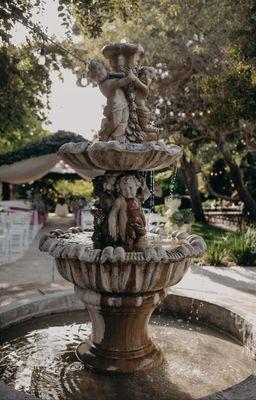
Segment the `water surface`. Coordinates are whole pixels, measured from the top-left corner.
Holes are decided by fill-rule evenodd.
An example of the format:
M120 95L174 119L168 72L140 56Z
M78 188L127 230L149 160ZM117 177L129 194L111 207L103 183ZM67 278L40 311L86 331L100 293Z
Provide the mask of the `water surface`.
M161 367L147 371L125 376L96 374L86 369L76 358L74 354L74 349L81 341L90 336L91 325L86 312L77 311L37 318L30 321L8 329L1 333L0 346L0 379L14 388L37 396L43 400L146 400L146 399L175 400L195 399L236 384L250 375L256 364L249 358L243 348L238 343L215 330L198 324L189 324L181 319L176 320L168 314L157 314L152 317L150 325L150 332L160 345L165 355L166 361Z

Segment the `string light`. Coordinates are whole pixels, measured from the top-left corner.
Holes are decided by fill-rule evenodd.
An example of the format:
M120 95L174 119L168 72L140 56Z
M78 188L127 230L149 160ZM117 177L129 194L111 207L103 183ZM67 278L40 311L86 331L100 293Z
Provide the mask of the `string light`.
M86 87L88 84L88 83L87 79L84 75L81 79L80 83L82 87Z

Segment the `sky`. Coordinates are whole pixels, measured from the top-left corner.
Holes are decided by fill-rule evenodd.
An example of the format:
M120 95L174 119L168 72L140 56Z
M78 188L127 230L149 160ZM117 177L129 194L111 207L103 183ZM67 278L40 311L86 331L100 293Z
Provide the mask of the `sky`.
M88 139L92 139L94 132L99 130L102 116L103 107L105 103L105 99L98 89L90 86L83 88L76 86L76 78L70 70L63 70L63 77L64 81L60 80L57 72L51 72L52 90L49 98L51 110L47 112L49 123L43 127L52 132L59 130L71 131L82 135ZM58 2L51 0L45 0L45 11L38 15L35 13L32 20L36 23L39 22L48 36L55 35L58 40L65 39L64 29L61 25L61 21L58 17L57 10ZM16 24L13 39L14 44L19 45L24 41L26 33L28 35L28 30L20 24Z

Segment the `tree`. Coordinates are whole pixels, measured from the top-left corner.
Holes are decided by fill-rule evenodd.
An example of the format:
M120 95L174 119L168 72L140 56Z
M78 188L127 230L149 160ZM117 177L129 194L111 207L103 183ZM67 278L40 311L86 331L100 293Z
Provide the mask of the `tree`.
M244 169L250 167L255 168L256 140L255 142L256 116L256 72L253 66L243 63L239 58L239 62L236 60L225 74L209 79L206 85L206 91L209 95L212 107L212 113L208 118L211 129L211 136L229 169L231 178L239 197L244 202L246 215L251 219L256 220L256 201L250 192L244 179Z
M196 149L199 142L193 142L196 136L203 137L205 128L202 122L201 113L207 110L208 105L203 98L200 83L205 74L210 74L217 69L221 69L222 65L220 61L222 50L218 42L220 36L225 43L226 18L230 13L230 2L225 2L226 6L219 16L219 2L213 1L210 6L203 1L171 1L161 0L163 1L147 1L141 4L140 12L124 24L119 20L112 24L105 24L101 37L94 43L86 41L86 47L90 49L91 55L95 57L95 50L107 41L119 40L124 38L129 41L140 42L146 49L146 58L145 63L153 64L157 69L159 77L151 101L156 108L158 115L158 122L162 129L161 136L167 142L175 142L183 146L184 152L182 163L182 170L187 187L191 197L192 207L198 219L204 220L197 177L198 165L196 158ZM190 138L186 136L188 132L192 132L192 146Z
M20 49L10 45L9 47L0 47L0 94L1 98L0 105L0 152L8 151L29 141L34 137L40 136L44 134L41 127L41 122L45 119L45 115L43 111L44 105L41 96L49 94L51 80L50 82L48 71L44 66L39 65L35 56L31 55L29 46L24 46Z
M100 32L103 22L113 20L115 13L125 18L136 9L136 2L126 1L124 5L119 0L103 1L91 1L85 2L81 0L59 0L58 10L62 25L66 28L67 40L63 45L56 43L56 39L47 37L40 26L34 24L33 19L34 12L39 13L44 7L44 2L25 0L2 0L0 6L0 152L9 151L22 145L33 139L48 134L42 128L42 121L47 122L47 116L45 112L49 107L47 101L51 88L50 70L60 71L61 67L74 68L73 57L64 48L71 48L73 23L71 18L73 13L77 19L77 26L73 28L77 32L79 24L88 35L96 37ZM28 28L28 32L25 43L20 47L15 47L12 43L12 29L18 21ZM81 55L78 49L75 55L80 58L79 66L83 72L85 65L82 60L87 55L84 49ZM45 57L45 65L40 65L40 55Z
M144 1L138 14L125 23L117 20L112 24L105 24L101 37L96 41L85 44L91 55L95 56L96 49L106 42L124 39L141 43L146 49L145 64L153 64L157 69L159 76L151 101L156 108L159 126L162 128L161 135L167 142L173 141L183 147L182 169L186 184L192 200L192 206L198 218L203 218L197 174L202 171L206 177L214 161L220 153L229 171L234 191L229 198L233 200L236 193L244 203L246 212L255 219L255 202L250 192L250 188L244 180L245 175L244 170L254 169L255 161L254 141L255 133L254 104L255 92L254 88L255 76L254 67L248 64L248 54L252 54L252 44L249 41L249 34L255 27L255 21L251 15L253 1L249 0L235 3L228 0L206 2L202 0L184 1L178 0L170 2L164 0L160 1ZM246 149L236 148L239 140L240 146L244 140ZM247 51L246 56L242 56L242 50L249 47L251 52ZM245 36L243 28L244 23L247 27ZM241 163L235 159L241 155Z

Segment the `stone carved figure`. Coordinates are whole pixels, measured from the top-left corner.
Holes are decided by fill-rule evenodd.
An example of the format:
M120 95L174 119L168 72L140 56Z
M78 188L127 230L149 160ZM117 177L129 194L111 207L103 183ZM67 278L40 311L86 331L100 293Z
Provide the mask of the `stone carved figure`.
M128 102L122 88L132 82L133 76L131 78L131 74L121 78L109 76L109 71L106 65L101 60L92 60L89 65L89 77L97 82L102 93L108 100L103 113L105 118L103 118L99 135L101 141L117 140L121 142L125 141L125 134L128 123L129 115L129 109Z
M107 58L112 72L109 72L109 68L100 60L92 60L89 65L89 77L97 82L102 93L107 99L107 104L104 110L104 116L99 133L99 137L101 141L116 140L120 142L126 142L141 143L145 141L154 141L158 138L157 134L158 130L152 123L153 119L153 114L147 107L146 102L149 92L149 87L157 75L153 67L145 67L139 68L141 60L144 55L144 50L141 46L127 43L113 43L105 46L102 50L103 55Z
M114 201L109 214L108 221L108 232L115 242L120 242L130 247L146 234L146 221L140 204L145 201L149 197L150 193L143 178L139 179L134 175L125 175L120 177L119 178L119 189L118 187L119 195L115 201Z
M93 181L94 191L94 195L98 197L98 200L94 204L93 210L91 210L94 217L94 232L92 238L96 246L101 247L102 243L107 242L105 243L111 242L111 238L112 237L108 238L108 215L111 209L113 203L117 197L115 184L116 182L116 176L109 174L104 174L106 175L96 177Z
M144 50L142 46L133 44L125 43L115 43L104 46L102 50L103 55L107 58L111 67L114 72L122 72L132 76L134 80L130 84L123 88L126 97L128 102L129 108L129 114L128 123L126 129L126 140L130 142L140 143L144 141L145 136L139 124L136 110L134 82L137 74L140 62L144 55Z
M141 204L150 196L150 192L146 185L145 179L137 174L129 174L125 173L114 174L109 172L104 175L96 177L93 181L94 189L94 194L99 198L94 204L92 211L94 218L94 232L92 238L96 248L103 248L110 245L115 246L123 245L129 248L146 234L146 223Z
M152 67L145 67L140 68L138 74L138 78L134 79L133 80L135 88L135 96L136 110L138 118L138 121L142 130L145 134L144 141L154 141L158 139L158 128L152 125L155 116L148 108L146 103L149 92L149 87L152 82L156 79L156 70Z

